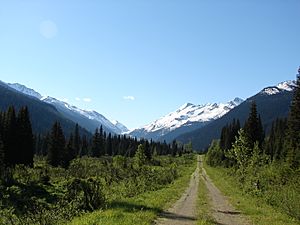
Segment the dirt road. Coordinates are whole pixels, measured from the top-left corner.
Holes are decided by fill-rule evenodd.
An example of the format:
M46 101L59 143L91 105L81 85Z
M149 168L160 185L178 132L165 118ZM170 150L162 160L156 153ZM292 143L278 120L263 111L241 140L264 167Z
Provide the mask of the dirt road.
M200 165L199 162L196 171L192 174L189 186L185 192L180 199L176 202L174 206L168 210L162 213L155 223L155 224L160 225L191 225L196 224L197 219L196 214L197 216L196 205L198 193L199 179L200 179L199 168Z
M212 209L211 208L212 215L217 225L250 225L249 221L238 211L230 204L228 200L215 186L211 180L206 173L205 169L203 168L202 161L201 157L199 155L198 160L198 164L197 168L191 177L189 186L185 192L180 199L176 202L174 206L161 214L154 224L159 225L192 225L196 224L197 220L197 208L196 201L197 203L198 193L199 179L203 179L205 183L208 190L210 200ZM202 170L201 177L200 176L200 170Z
M201 161L200 163L202 170L202 176L208 190L211 201L212 211L212 215L214 219L218 225L248 225L250 224L246 218L238 211L234 209L234 207L230 204L228 200L215 186L207 175L205 170L203 167Z

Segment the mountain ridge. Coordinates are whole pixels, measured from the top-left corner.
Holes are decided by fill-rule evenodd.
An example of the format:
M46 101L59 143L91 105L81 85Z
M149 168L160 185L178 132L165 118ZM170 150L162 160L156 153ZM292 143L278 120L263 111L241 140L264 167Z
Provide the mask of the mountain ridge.
M47 96L43 96L39 93L33 89L29 88L24 85L17 83L8 83L2 82L7 85L11 88L23 94L27 95L37 99L41 101L52 105L57 108L60 112L70 118L73 122L78 123L83 127L90 131L90 132L94 132L94 130L102 125L104 129L108 132L113 132L111 133L120 134L124 132L122 131L126 129L128 130L126 126L118 122L118 126L115 125L103 115L95 111L85 110L79 108L64 101L59 100L53 97Z
M129 133L130 135L135 136L141 138L145 138L157 140L170 133L183 127L187 127L200 126L204 125L222 116L235 107L244 101L240 98L235 98L235 99L226 103L209 103L200 105L196 105L191 103L186 103L180 107L175 111L168 114L156 120L149 124L134 130Z
M233 119L239 119L242 126L248 117L250 108L253 101L257 102L256 103L258 112L261 116L262 122L265 131L267 135L272 125L272 122L278 118L282 118L287 117L289 112L291 103L293 96L293 92L295 85L295 81L285 81L278 84L278 85L266 87L256 94L248 98L241 104L222 117L205 126L183 134L176 136L176 140L185 143L192 142L195 149L202 151L206 149L211 143L212 139L219 139L220 137L222 127L232 122ZM269 92L270 88L275 88L276 92Z

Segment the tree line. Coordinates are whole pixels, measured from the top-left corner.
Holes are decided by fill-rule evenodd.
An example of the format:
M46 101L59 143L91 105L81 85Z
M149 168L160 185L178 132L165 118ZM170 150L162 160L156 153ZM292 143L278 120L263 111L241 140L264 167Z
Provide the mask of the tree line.
M191 150L184 149L183 145L179 145L175 140L170 144L145 140L129 137L125 135L117 135L105 132L102 127L96 129L92 137L88 137L85 135L80 135L78 123L74 128L69 137L66 137L59 122L55 122L49 132L45 135L39 134L33 135L28 108L23 106L17 114L15 109L12 105L6 112L0 112L0 169L3 173L5 167L12 167L18 164L22 164L32 166L34 155L46 157L48 163L54 167L61 166L66 168L73 159L84 156L96 157L120 155L127 157L133 157L139 145L143 145L147 160L151 160L153 155L171 155L173 156L180 155Z
M22 107L17 114L15 110L11 105L6 112L0 112L0 161L1 171L3 171L3 168L7 166L13 166L17 164L22 164L31 166L33 165L34 147L33 136L31 124L29 117L28 107Z
M220 140L213 142L208 153L208 163L212 165L222 165L226 167L229 167L237 164L239 156L244 159L250 158L254 154L256 149L258 154L266 156L269 162L278 161L285 162L289 164L291 168L298 169L300 165L300 74L298 74L293 100L292 100L290 112L288 118L279 118L273 122L269 135L266 137L262 124L261 118L257 111L257 107L255 102L252 103L250 110L249 116L242 128L239 120L234 120L229 124L222 128Z
M262 126L262 122L257 112L257 106L253 101L250 111L249 117L242 128L239 121L235 120L230 124L226 125L222 130L220 140L213 141L206 155L206 162L211 166L217 166L226 167L229 174L238 181L241 189L246 193L258 197L270 205L277 208L296 219L300 220L300 178L300 81L300 67L299 69L294 96L291 105L290 112L287 118L279 118L273 122L269 135L266 136Z

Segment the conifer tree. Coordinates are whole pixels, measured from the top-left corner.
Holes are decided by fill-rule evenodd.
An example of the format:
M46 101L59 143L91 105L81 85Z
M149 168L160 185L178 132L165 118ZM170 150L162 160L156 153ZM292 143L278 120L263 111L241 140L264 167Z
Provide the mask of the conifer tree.
M142 167L141 166L145 165L146 161L147 157L146 159L145 150L145 146L142 144L141 143L138 147L137 151L136 151L134 159L135 165L138 168Z
M265 154L269 156L271 160L278 160L285 159L286 152L285 154L284 149L284 143L286 136L287 123L287 119L281 119L277 118L272 124L269 137L267 138L266 139L264 149Z
M103 155L105 155L105 150L104 139L103 128L101 124L99 132L99 152L100 156Z
M82 138L82 144L80 154L80 156L83 156L88 155L89 144L87 138L85 134Z
M42 143L41 154L42 156L46 156L48 154L50 146L50 135L48 132L45 136L45 137L42 138Z
M291 107L290 113L288 119L288 127L285 146L286 147L287 157L287 162L294 168L299 168L300 166L300 67L299 67L294 95L292 102Z
M22 107L24 108L21 108L18 114L17 123L17 132L16 137L18 156L16 159L16 163L32 166L33 166L34 149L34 145L32 129L31 122L30 123L28 108L26 107Z
M178 151L178 146L176 140L173 140L172 145L172 156L176 156L176 155Z
M253 149L255 142L259 142L259 146L260 148L264 139L264 133L262 127L261 121L258 116L256 103L254 101L251 106L251 108L248 120L246 122L244 127L245 135L247 136L248 144L250 149Z
M76 158L78 156L80 152L80 148L81 140L79 132L79 126L80 125L76 124L74 132L74 136L72 146L73 150L74 148L74 154Z
M151 160L152 158L152 154L150 146L148 140L146 140L144 145L145 151L145 153L147 160Z
M90 156L95 157L100 157L100 135L99 130L100 129L96 128L93 138L92 145L92 155Z
M8 166L13 166L16 164L17 160L20 156L19 154L18 156L18 144L16 140L17 132L17 120L15 111L14 107L10 106L5 116L4 132L3 139L4 143L5 159L5 164Z
M76 148L75 150L74 142L75 136L73 136L73 133L71 133L66 147L66 153L68 157L66 157L70 160L75 159L78 155Z
M55 167L59 166L63 166L63 159L65 151L65 138L63 132L63 131L59 122L55 122L52 128L50 136L49 150L47 159L49 164Z
M0 181L3 177L3 176L5 168L5 155L3 142L1 138L1 135L0 138Z
M105 151L107 155L112 156L114 155L112 147L112 138L111 133L109 133L106 141L106 151Z

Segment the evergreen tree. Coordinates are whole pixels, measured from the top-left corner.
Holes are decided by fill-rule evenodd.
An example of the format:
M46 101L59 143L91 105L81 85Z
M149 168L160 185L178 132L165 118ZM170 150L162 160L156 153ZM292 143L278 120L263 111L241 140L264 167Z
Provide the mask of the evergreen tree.
M15 110L13 106L9 107L7 112L5 116L4 130L3 137L4 146L5 158L5 164L8 166L14 166L16 163L21 157L18 152L18 144L16 139L17 135L17 120Z
M55 167L64 165L63 161L65 156L65 138L63 132L63 131L59 122L55 122L52 128L50 138L49 148L48 155L47 159L49 164Z
M24 108L21 108L18 114L16 129L17 129L16 139L17 145L18 156L16 159L16 163L21 164L33 166L34 148L34 144L33 137L32 128L29 116L28 108L26 107L22 107Z
M284 142L286 137L287 123L287 119L281 119L277 118L275 122L272 123L272 127L271 128L269 137L268 138L267 137L265 142L264 149L265 154L269 156L271 160L278 160L285 159L286 154L284 151Z
M105 147L104 142L105 144L103 130L102 124L100 127L99 134L99 146L100 156L103 155L105 155Z
M71 160L75 159L78 155L77 150L75 148L74 143L75 135L74 137L72 133L71 132L66 148L66 152L68 157L66 157L70 160Z
M45 137L42 138L42 144L41 155L44 156L48 155L49 150L50 146L50 135L48 132L45 136Z
M151 160L152 158L152 154L150 146L148 140L146 140L144 145L145 153L147 160Z
M288 119L288 127L285 146L286 147L287 157L287 162L294 168L299 168L300 166L300 67L299 67L294 95L292 102L291 107L290 113Z
M82 144L81 149L80 156L83 156L88 155L89 144L87 138L85 134L82 138Z
M72 160L77 157L77 154L75 149L74 148L74 138L72 133L71 132L67 145L66 144L65 149L62 162L62 165L65 169L66 168L69 166L71 160Z
M107 155L112 156L113 156L112 142L112 138L111 133L109 133L106 141L106 151L105 151Z
M5 168L5 155L3 142L1 138L1 135L0 138L0 182L3 177L4 172Z
M92 152L91 156L94 157L100 157L100 135L98 127L95 131L93 138L92 145Z
M74 136L72 146L73 150L74 148L74 153L75 157L79 156L80 150L81 140L79 132L79 126L80 125L76 124L74 132Z
M248 144L250 149L253 149L255 142L259 142L259 146L260 148L264 139L264 135L263 128L261 122L260 117L258 117L257 108L256 104L254 101L251 106L250 114L248 119L245 124L244 129L246 137L247 135Z
M142 144L141 143L138 147L137 151L136 151L134 159L135 165L138 168L142 167L141 166L145 165L146 161L147 157L146 159L145 150L145 146Z
M176 140L173 140L172 145L172 156L176 156L176 155L178 151L178 146Z

